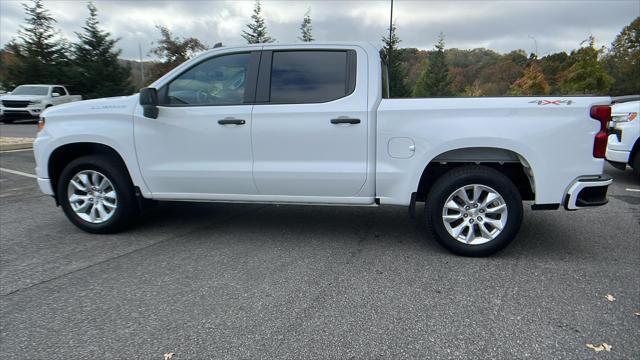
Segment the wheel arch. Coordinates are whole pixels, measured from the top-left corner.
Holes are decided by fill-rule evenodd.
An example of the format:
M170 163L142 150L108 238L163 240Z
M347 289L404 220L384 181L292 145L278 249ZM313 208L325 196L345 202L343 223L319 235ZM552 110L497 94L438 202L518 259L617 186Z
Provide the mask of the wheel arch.
M133 183L133 178L129 168L120 153L111 146L95 142L75 142L65 144L58 147L51 153L47 162L47 171L55 197L56 195L57 183L64 168L72 161L83 156L94 155L100 155L107 156L116 160L126 171Z
M436 180L451 169L467 165L481 165L489 167L499 171L509 178L517 187L523 200L535 200L535 179L531 164L527 158L514 150L500 147L476 146L451 149L441 152L429 160L422 170L416 188L416 194L415 199L418 201L424 201L429 190Z
M635 142L630 153L628 161L628 165L630 165L631 166L635 158L635 156L640 156L639 154L640 150L640 138L637 138Z

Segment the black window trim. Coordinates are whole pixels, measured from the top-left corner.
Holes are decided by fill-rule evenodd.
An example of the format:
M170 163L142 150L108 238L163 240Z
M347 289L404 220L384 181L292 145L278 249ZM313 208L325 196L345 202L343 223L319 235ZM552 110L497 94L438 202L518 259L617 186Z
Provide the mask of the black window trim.
M340 49L323 48L319 49L293 49L271 50L262 50L258 78L257 88L255 94L255 105L274 105L297 104L314 104L327 103L348 97L354 93L356 87L357 69L357 52L353 49ZM313 102L308 101L302 102L273 102L270 98L273 52L346 52L347 59L346 63L347 69L345 89L345 95L333 99Z
M207 107L230 106L251 105L255 103L257 83L258 71L260 65L261 51L257 50L248 51L241 51L225 53L205 58L193 64L175 76L158 90L159 107ZM181 76L195 67L203 63L220 57L238 54L250 54L249 64L246 76L245 85L245 92L243 102L235 104L170 104L168 100L168 88L170 84Z

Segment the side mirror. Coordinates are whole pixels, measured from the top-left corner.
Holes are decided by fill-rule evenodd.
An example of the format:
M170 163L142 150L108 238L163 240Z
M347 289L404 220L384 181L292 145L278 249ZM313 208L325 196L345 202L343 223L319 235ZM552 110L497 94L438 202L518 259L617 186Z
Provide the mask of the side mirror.
M52 97L59 97L61 96L60 93L56 92L53 92L52 95Z
M143 115L148 118L157 119L159 111L158 106L159 101L158 100L157 90L154 88L144 88L140 90L139 101L140 104L143 108Z

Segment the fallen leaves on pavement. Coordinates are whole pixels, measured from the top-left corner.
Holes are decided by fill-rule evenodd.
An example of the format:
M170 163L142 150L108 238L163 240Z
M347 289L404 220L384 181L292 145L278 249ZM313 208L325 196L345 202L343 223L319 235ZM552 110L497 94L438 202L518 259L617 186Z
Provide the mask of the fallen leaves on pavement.
M616 300L616 299L612 294L608 294L604 297L610 302L612 302Z
M608 352L611 351L612 346L606 343L603 343L599 345L587 344L586 343L587 348L594 350L595 352L599 352L604 350Z
M164 360L172 360L174 355L176 354L172 352L166 352L168 353L164 353Z

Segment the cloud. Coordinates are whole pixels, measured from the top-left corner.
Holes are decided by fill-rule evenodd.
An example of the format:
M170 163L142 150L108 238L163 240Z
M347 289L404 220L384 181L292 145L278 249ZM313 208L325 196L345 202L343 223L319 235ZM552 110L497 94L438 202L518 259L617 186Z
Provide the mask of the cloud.
M590 33L594 35L599 45L608 45L622 28L640 14L640 2L634 0L586 1L563 0L511 1L407 1L395 0L394 16L403 47L432 48L440 32L444 32L447 47L469 48L486 47L502 52L518 49L533 52L537 41L539 55L577 48ZM156 25L167 25L176 36L196 37L210 45L221 42L227 45L242 44L241 33L252 14L253 1L103 1L96 1L102 27L121 39L119 43L125 58L137 58L139 43L146 57L153 41L159 37ZM296 42L302 17L309 8L313 21L314 37L319 41L369 41L379 45L381 36L386 33L389 19L389 1L270 1L262 1L264 14L270 34L281 43ZM88 11L82 2L61 0L45 1L45 6L52 12L64 37L75 41L75 31L80 31ZM2 0L0 4L0 45L4 45L16 35L24 16L20 2Z

